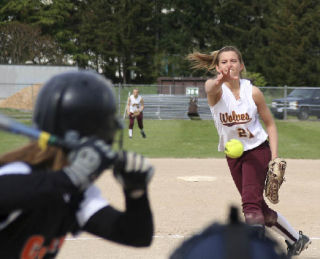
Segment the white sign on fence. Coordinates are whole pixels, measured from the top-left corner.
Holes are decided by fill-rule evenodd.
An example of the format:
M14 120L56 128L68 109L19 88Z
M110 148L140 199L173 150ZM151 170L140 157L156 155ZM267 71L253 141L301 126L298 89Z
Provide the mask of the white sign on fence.
M199 88L197 87L187 87L186 90L186 95L189 96L198 96L199 94Z

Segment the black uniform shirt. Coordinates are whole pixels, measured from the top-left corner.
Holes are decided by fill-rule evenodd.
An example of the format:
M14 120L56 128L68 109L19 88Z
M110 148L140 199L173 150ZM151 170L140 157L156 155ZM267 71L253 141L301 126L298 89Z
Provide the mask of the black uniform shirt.
M108 206L108 202L101 197L98 189L93 185L82 194L73 186L68 178L62 171L54 172L33 170L26 163L16 162L4 166L0 168L0 258L9 259L15 259L54 258L62 244L67 233L75 233L83 227L91 216L104 207Z

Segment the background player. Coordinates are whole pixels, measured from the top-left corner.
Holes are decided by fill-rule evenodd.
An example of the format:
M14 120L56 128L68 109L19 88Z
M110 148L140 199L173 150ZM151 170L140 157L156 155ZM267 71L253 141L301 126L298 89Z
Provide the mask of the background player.
M128 98L127 107L127 112L129 119L129 138L132 138L133 133L134 121L136 117L138 124L138 125L140 129L140 132L143 138L146 138L146 135L143 129L143 118L144 102L143 97L139 95L139 91L136 87L133 91L132 95Z
M242 206L246 222L251 225L264 227L265 225L273 229L284 237L288 246L288 255L298 255L311 243L310 239L301 232L298 233L280 213L274 211L267 206L263 196L264 185L268 168L269 161L278 157L278 141L276 125L264 99L263 93L257 87L253 86L249 80L241 79L241 74L245 69L244 63L241 54L238 49L232 46L226 46L219 50L213 52L209 55L196 52L188 55L189 60L193 61L195 69L204 69L210 72L217 71L217 77L206 80L205 87L208 102L219 136L219 151L224 151L225 144L231 139L238 139L243 143L245 152L240 158L234 159L227 157L227 161L234 181L242 199ZM259 115L264 122L267 133L265 131L259 121Z
M108 240L127 245L136 246L149 246L152 240L153 230L153 221L147 194L147 186L153 174L153 168L142 156L135 153L122 151L116 153L109 148L113 141L115 133L120 126L119 122L116 116L116 103L111 83L99 75L89 72L71 72L55 76L44 85L38 96L33 119L36 127L63 138L68 132L77 131L81 138L81 142L75 149L70 151L54 147L49 147L43 150L34 142L0 157L0 236L0 258L19 258L24 259L47 258L54 258L68 233L76 234L85 231ZM92 183L105 169L112 168L116 178L123 187L126 205L126 210L122 212L115 209L101 195L99 189Z

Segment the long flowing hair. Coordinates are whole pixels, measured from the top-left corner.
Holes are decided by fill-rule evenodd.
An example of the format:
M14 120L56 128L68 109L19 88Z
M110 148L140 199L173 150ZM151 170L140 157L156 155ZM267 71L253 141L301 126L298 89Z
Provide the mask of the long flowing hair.
M40 148L37 142L33 141L17 149L0 156L0 165L2 165L13 162L19 161L27 163L32 166L44 168L54 170L59 170L68 164L68 161L66 152L60 148L51 146L49 146L44 150Z
M192 65L192 69L199 70L205 70L213 74L216 74L216 65L218 65L219 64L220 54L224 52L231 51L232 51L236 53L241 64L245 64L244 63L241 52L234 46L226 46L218 50L214 51L209 54L201 53L197 51L187 55L187 60L191 61ZM241 77L243 72L244 74L245 72L245 66L244 68L241 72Z

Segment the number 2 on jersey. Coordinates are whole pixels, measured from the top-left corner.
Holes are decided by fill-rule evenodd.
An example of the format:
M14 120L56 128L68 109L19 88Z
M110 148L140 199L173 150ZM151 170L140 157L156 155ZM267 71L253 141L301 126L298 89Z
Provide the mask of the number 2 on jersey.
M255 136L250 132L250 130L246 128L246 129L241 128L237 128L238 133L239 137L243 137L252 138Z

